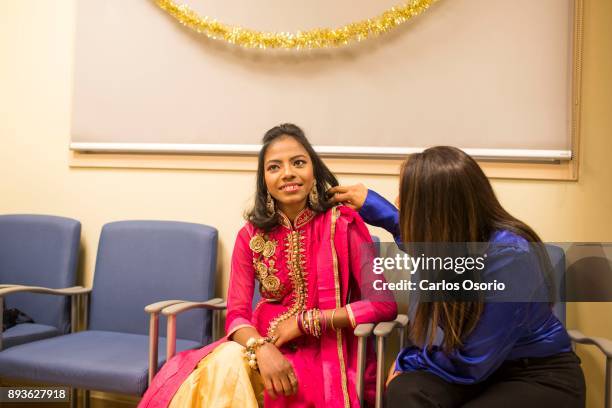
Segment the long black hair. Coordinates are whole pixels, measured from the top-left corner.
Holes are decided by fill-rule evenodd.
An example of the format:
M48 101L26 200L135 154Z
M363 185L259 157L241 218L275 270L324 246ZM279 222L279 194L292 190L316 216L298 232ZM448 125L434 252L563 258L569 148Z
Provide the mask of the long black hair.
M548 288L552 290L552 267L542 240L533 229L507 212L498 200L489 180L476 161L460 149L447 146L436 146L412 155L403 163L400 173L400 229L403 242L430 243L465 243L488 242L496 230L509 230L530 242L536 254ZM436 329L441 326L445 332L442 345L446 353L462 347L466 338L475 328L484 310L484 302L480 299L472 301L446 301L420 302L416 308L415 317L411 319L410 335L414 343L423 347L431 347L436 339Z
M334 205L327 200L326 191L330 188L338 185L338 181L334 175L324 163L315 151L302 130L297 125L286 123L274 127L266 132L262 140L262 147L258 156L258 165L256 179L256 192L254 206L246 215L247 220L252 223L255 227L268 231L278 225L279 222L277 214L269 215L267 211L266 205L268 190L265 181L264 157L268 148L273 142L282 137L291 137L301 144L307 152L313 165L313 174L316 181L316 187L318 195L318 202L313 205L309 202L308 203L312 210L319 212L324 212Z

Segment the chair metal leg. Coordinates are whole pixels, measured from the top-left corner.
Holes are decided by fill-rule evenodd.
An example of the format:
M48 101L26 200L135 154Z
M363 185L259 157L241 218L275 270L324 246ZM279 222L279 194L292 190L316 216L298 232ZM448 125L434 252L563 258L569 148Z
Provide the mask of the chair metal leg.
M0 350L1 352L3 345L2 346L3 333L2 335L3 327L3 297L0 297Z
M363 380L365 368L366 345L367 339L364 337L358 337L357 374L357 381L356 386L361 408L365 407L364 396L364 382Z
M70 298L71 310L71 314L70 321L71 325L70 332L74 334L77 330L78 318L78 303L79 295L72 295Z
M608 357L606 360L606 364L605 387L605 400L604 404L605 408L612 408L612 357Z
M398 327L399 333L399 348L400 350L404 348L405 346L405 336L406 332L405 327L400 327L402 326Z
M375 325L371 323L366 323L357 325L354 330L354 335L358 338L357 357L356 389L359 401L360 407L365 407L364 396L364 376L366 361L367 338L373 333Z
M167 319L167 328L166 361L168 361L174 356L176 349L176 315L170 315Z
M385 375L384 371L385 351L385 342L386 338L382 336L377 337L377 356L376 379L376 389L375 408L383 408L383 398Z
M158 359L158 346L159 324L159 317L157 313L152 313L150 317L149 338L149 365L148 382L150 385L157 371Z
M220 320L220 311L218 310L213 310L212 313L212 340L215 341L221 336L219 336Z
M395 320L396 324L396 328L399 332L399 346L400 350L406 346L407 334L409 319L407 315L403 314L399 314Z
M90 406L90 391L88 390L82 390L82 402L81 407L84 408L89 408Z
M77 394L78 396L78 391L76 388L72 387L70 389L71 396L70 394L70 407L73 408L78 408L78 401Z
M83 330L87 330L88 328L88 319L89 295L86 293L81 295L82 303L82 308L83 316L81 320L82 320L83 326Z

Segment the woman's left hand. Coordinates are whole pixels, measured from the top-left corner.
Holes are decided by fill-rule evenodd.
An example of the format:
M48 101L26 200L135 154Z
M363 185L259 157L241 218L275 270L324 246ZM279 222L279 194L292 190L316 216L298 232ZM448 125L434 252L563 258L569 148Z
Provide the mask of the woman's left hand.
M274 344L279 347L303 335L299 328L297 322L295 318L290 318L283 321L277 326L276 333L278 337Z
M333 203L342 203L355 210L359 211L364 204L368 194L368 188L362 183L349 186L339 186L333 187L326 192L330 197L330 201Z

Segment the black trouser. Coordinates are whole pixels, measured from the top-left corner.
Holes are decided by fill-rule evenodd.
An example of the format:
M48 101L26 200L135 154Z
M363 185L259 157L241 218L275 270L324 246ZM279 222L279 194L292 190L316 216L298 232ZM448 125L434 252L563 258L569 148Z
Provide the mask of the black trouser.
M465 385L450 383L435 375L424 371L406 372L392 380L386 392L386 407L425 408L451 408L455 407L474 408L508 407L517 408L545 408L550 407L583 408L585 404L585 382L579 359L572 351L543 358L526 358L504 362L486 381L477 384Z

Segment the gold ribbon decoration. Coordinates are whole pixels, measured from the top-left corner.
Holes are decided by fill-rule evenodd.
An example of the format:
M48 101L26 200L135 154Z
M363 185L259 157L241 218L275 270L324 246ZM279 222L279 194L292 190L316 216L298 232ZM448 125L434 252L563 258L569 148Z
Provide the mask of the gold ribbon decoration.
M269 48L298 50L340 47L356 41L362 41L388 32L424 12L437 0L410 0L401 5L395 6L372 18L355 22L336 28L320 28L292 33L278 32L265 32L231 25L220 22L207 16L201 16L186 5L181 5L172 0L153 0L161 8L185 26L211 39L220 40L247 48L256 48L265 49Z

